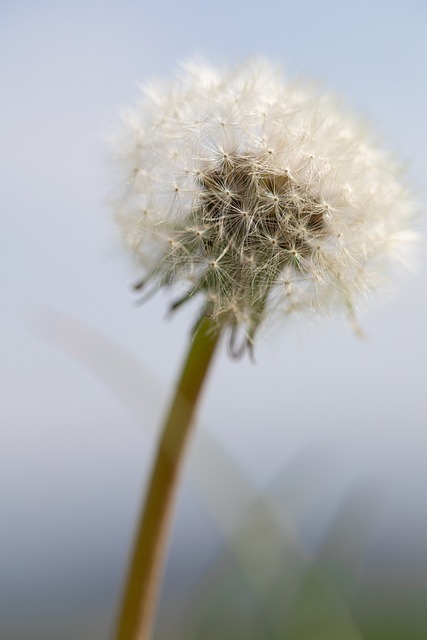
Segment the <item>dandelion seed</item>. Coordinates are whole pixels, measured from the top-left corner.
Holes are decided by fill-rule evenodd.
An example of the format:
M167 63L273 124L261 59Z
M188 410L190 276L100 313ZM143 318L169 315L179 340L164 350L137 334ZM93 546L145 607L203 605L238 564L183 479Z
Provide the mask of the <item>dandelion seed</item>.
M137 257L142 271L140 280L161 286L185 285L187 292L173 308L197 295L201 301L201 314L209 314L222 329L229 329L233 349L238 331L252 341L258 327L272 317L282 317L297 311L324 313L338 307L353 320L359 304L374 291L394 282L398 267L411 265L415 236L411 230L416 211L410 194L401 181L401 172L387 154L375 148L358 120L343 111L329 94L316 95L310 85L285 82L278 71L264 61L254 61L221 73L206 65L187 64L180 76L169 84L148 86L139 104L125 115L117 155L122 172L122 183L113 202L125 242Z

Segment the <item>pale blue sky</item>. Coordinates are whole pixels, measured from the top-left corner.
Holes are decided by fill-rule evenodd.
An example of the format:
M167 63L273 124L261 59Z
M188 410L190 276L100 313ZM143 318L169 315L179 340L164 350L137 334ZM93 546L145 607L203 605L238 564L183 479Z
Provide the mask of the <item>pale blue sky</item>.
M9 602L23 592L30 600L41 575L52 590L70 570L74 583L87 578L84 570L71 571L82 558L92 574L110 557L113 567L122 565L162 403L175 376L187 339L192 313L186 310L171 321L165 321L166 299L162 296L135 310L130 291L133 276L125 264L105 200L110 172L103 135L115 127L120 109L136 98L138 82L157 75L168 76L181 60L196 53L213 62L236 61L259 52L283 64L291 77L301 74L319 78L326 87L343 95L347 103L363 113L409 167L408 175L423 202L427 202L426 163L426 114L427 6L423 1L383 1L217 2L17 2L0 3L0 118L1 223L2 357L0 367L4 397L0 410L2 429L0 498L3 517L0 572L16 589ZM202 422L222 442L259 486L306 445L315 442L336 455L336 474L342 484L367 475L384 485L393 513L412 513L408 528L427 527L425 494L427 437L426 350L426 274L423 268L417 277L408 280L398 298L370 312L363 322L369 341L357 341L340 318L313 325L297 320L260 340L256 366L219 356L201 412ZM141 398L128 368L101 343L95 354L90 331L128 351L159 384L158 391L147 393L147 383L141 383ZM91 370L100 369L121 392L126 403L116 397Z

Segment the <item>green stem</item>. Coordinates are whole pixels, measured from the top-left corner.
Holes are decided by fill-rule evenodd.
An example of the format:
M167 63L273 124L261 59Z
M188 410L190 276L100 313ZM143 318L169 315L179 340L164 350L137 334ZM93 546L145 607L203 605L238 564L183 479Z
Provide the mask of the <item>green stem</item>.
M150 640L158 593L162 577L163 561L165 555L168 531L179 472L182 465L187 439L190 432L197 403L220 333L218 329L211 319L205 316L199 324L186 358L176 392L164 425L158 448L144 507L137 534L115 638L119 640Z

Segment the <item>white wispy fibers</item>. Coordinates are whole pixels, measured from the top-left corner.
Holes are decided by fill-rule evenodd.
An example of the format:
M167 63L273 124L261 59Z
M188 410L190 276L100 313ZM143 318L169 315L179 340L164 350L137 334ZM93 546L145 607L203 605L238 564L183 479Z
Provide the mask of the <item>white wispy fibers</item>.
M229 329L232 351L238 328L244 331L245 344L251 345L258 326L271 318L297 311L324 312L340 307L353 321L358 307L370 294L395 282L400 267L411 266L414 247L413 221L416 210L410 193L402 182L401 170L387 153L375 147L361 122L343 109L332 95L317 92L312 83L286 82L279 71L264 60L252 60L234 69L219 71L201 62L188 63L172 82L145 85L140 102L124 114L122 128L114 143L119 175L112 203L126 244L132 249L142 273L139 287L181 285L180 297L172 304L174 309L198 293L202 304L201 313L215 318L221 327Z

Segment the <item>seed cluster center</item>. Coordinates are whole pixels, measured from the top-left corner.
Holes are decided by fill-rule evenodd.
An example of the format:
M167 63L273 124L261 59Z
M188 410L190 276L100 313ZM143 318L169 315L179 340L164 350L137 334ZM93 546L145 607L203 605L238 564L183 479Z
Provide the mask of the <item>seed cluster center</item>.
M249 325L255 329L262 317L271 288L277 283L284 269L288 268L295 274L304 272L304 265L319 248L319 242L329 234L325 220L326 206L306 188L297 183L287 170L276 170L268 159L234 155L225 157L220 163L197 176L198 193L189 216L175 231L169 256L172 272L179 266L190 274L195 286L190 295L202 289L215 308L216 299L223 314L225 300L230 310L237 309L249 318Z

